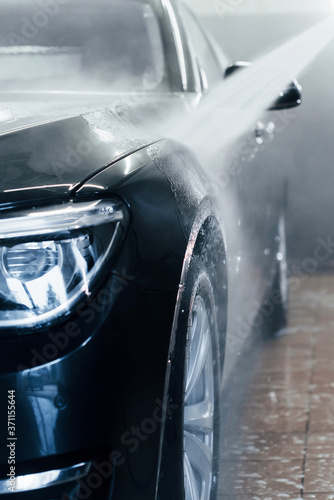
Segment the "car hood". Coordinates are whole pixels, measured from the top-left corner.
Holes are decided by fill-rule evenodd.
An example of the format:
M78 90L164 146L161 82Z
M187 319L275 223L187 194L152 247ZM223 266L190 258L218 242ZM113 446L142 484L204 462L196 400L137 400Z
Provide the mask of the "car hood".
M70 196L92 176L126 156L163 138L154 132L153 121L164 119L172 110L193 107L193 99L180 94L169 95L141 96L137 95L131 100L131 96L111 95L83 101L82 99L54 99L50 102L17 100L0 103L0 175L1 179L0 204L4 205L46 198Z

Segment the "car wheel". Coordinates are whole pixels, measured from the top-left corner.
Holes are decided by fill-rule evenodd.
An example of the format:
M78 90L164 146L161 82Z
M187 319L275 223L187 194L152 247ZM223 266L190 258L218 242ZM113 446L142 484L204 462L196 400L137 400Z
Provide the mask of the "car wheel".
M278 336L284 333L287 323L289 292L289 288L287 262L286 235L285 230L285 219L283 215L279 218L279 226L278 230L279 242L274 280L269 298L269 305L271 309L271 313L269 319L269 333L273 336Z
M207 279L202 276L192 304L187 339L185 362L183 414L183 429L184 449L183 468L184 480L185 500L210 500L214 498L217 482L219 426L219 407L216 383L217 375L215 368L218 362L215 358L214 347L216 343L215 326L213 321L209 319L212 315L212 305L210 299L211 292Z
M167 402L173 410L168 413L163 440L158 495L158 499L216 500L218 488L220 408L220 385L223 356L221 352L224 346L226 319L226 314L221 314L226 304L221 304L222 295L218 289L220 287L226 291L226 283L222 283L218 268L209 258L210 251L204 246L199 253L193 255L181 299L177 321L175 343L170 361L170 375Z

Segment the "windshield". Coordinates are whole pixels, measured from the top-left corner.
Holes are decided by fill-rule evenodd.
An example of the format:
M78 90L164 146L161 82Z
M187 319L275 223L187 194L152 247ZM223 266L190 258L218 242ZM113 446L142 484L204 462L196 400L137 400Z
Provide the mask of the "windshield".
M151 6L146 3L129 0L90 3L77 0L50 0L46 2L4 0L0 8L0 90L8 92L19 91L134 91L150 91L160 89L165 85L165 63L159 23Z

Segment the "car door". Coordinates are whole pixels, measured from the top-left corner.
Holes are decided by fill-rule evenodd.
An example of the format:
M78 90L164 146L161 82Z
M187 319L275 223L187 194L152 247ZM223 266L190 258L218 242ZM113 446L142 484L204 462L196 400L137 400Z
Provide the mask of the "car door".
M233 251L234 267L239 268L243 266L243 272L252 282L252 288L254 292L254 300L258 301L265 288L264 276L267 276L272 266L275 241L276 221L277 217L274 200L275 190L272 181L272 164L267 162L269 154L263 155L262 150L267 148L272 136L272 125L267 115L263 123L255 116L254 121L254 127L227 150L222 151L219 161L221 165L220 178L221 191L218 196L227 197L235 201L234 220L235 227L232 232L238 231L240 236L234 246ZM189 9L182 7L182 16L191 49L195 56L201 82L204 101L206 92L222 82L229 63L227 58ZM217 131L223 138L224 130Z
M253 127L232 144L223 147L215 160L219 173L216 179L216 193L221 211L227 245L228 265L228 324L226 342L226 352L223 381L223 386L233 373L236 361L250 337L254 336L264 318L258 314L274 276L276 251L278 244L276 240L278 219L277 202L279 190L273 177L273 173L280 175L273 162L269 161L271 148L272 130L270 114L263 117L254 117ZM188 10L183 9L182 16L191 50L195 56L202 87L202 103L211 89L222 83L229 63L227 58L215 44L196 19ZM217 140L224 142L225 127L217 131ZM211 165L202 165L210 173ZM224 107L216 111L224 113ZM263 124L258 123L262 118Z

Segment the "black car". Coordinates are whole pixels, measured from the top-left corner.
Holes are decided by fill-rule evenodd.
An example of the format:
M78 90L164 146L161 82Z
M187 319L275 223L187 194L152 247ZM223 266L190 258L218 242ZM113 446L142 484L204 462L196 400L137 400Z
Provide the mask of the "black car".
M273 329L283 326L286 306L284 228L284 181L258 171L257 162L232 177L230 187L218 195L193 153L183 145L146 131L142 118L160 120L171 110L185 113L194 108L209 89L223 79L229 64L189 10L171 0L109 1L50 0L43 2L2 2L0 13L0 239L0 291L1 397L0 498L44 500L88 499L161 499L212 500L218 493L219 426L220 398L226 341L226 363L231 367L247 335L238 330L238 317L271 296L270 317ZM284 102L287 108L297 102Z

